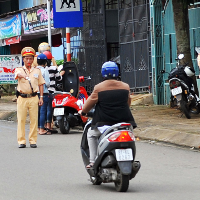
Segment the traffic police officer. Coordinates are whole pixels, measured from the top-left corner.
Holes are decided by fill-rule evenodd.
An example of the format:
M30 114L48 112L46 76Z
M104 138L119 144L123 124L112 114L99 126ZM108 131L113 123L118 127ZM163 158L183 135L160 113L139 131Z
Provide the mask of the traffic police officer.
M40 69L39 69L32 67L32 65L34 58L35 54L35 50L31 47L26 47L22 49L21 54L24 62L24 66L16 68L15 73L15 77L18 81L17 92L18 96L17 101L17 117L18 121L17 138L19 146L19 148L25 148L26 146L25 131L25 125L27 114L27 110L29 110L30 122L29 142L31 148L36 148L37 137L38 119L38 103L40 107L43 103L43 85L45 82L42 76ZM37 92L40 91L40 99L38 99Z

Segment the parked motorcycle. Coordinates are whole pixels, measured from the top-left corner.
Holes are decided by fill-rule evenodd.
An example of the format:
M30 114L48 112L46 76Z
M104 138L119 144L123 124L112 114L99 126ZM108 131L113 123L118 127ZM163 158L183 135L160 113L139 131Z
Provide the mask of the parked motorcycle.
M75 97L69 92L56 91L54 94L54 98L52 104L53 109L53 113L56 123L57 121L58 126L60 129L61 133L65 134L69 134L70 128L77 126L81 126L84 127L87 122L88 118L83 116L78 115L78 111L82 109L82 106L87 99L88 95L84 87L80 85L79 89L79 93L77 98ZM79 78L79 82L82 83L86 80L90 80L92 78L88 77L80 76Z
M199 114L200 110L200 106L198 102L198 98L194 91L193 80L191 77L195 74L195 71L188 66L187 65L180 65L180 60L184 58L184 54L180 54L176 60L177 62L177 67L171 70L168 77L169 84L171 92L171 99L170 103L172 107L177 106L185 115L189 120L191 117L191 113L195 114ZM162 69L161 73L165 73L164 69L163 71Z
M93 185L100 185L103 181L103 183L107 183L114 182L116 190L119 192L127 192L129 185L129 181L136 176L141 166L139 161L135 161L136 150L135 143L135 137L134 137L132 125L128 123L119 123L109 127L108 129L103 132L98 141L97 157L94 164L92 168L86 169L90 176L90 180ZM91 128L91 120L86 125L84 129L81 144L81 152L83 160L85 166L89 164L89 150L87 138L87 133L90 126Z

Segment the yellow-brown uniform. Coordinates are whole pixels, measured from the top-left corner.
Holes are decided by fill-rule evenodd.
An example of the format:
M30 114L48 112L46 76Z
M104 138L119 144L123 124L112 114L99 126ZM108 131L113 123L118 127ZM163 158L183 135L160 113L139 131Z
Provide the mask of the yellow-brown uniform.
M32 144L36 144L37 140L38 117L38 104L39 100L37 95L33 96L28 95L28 97L23 97L27 94L32 94L32 90L28 80L27 80L23 78L19 78L18 76L19 72L21 74L27 75L30 78L32 87L33 88L33 92L36 93L39 91L39 86L44 84L45 82L42 76L40 69L35 68L31 67L30 71L24 66L22 67L16 68L15 73L15 79L18 79L18 84L17 89L21 94L22 95L18 97L17 102L17 111L18 125L17 136L18 144L26 144L25 133L25 125L27 114L27 110L29 110L30 122L29 143Z

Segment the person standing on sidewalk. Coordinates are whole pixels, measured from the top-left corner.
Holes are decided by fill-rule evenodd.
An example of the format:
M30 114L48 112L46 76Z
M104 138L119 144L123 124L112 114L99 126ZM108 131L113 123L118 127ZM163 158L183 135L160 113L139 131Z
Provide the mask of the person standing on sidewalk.
M38 64L37 68L41 70L43 78L44 78L45 82L45 84L43 86L43 105L39 107L38 120L38 124L39 134L41 135L45 135L45 134L49 135L52 133L50 132L45 130L45 126L46 116L48 121L52 119L48 119L47 113L47 109L49 101L50 101L48 87L49 89L50 84L49 73L47 68L46 67L47 63L47 59L46 55L45 55L41 53L37 57L37 64ZM40 94L38 91L38 95L40 98Z
M51 119L51 121L47 120L46 129L52 133L57 133L57 130L53 130L52 123L53 107L52 109L53 94L56 90L56 81L61 81L62 79L62 77L65 73L65 71L58 72L57 66L53 66L51 65L52 59L52 55L50 51L44 51L43 54L47 56L47 68L49 72L50 82L50 87L48 88L49 92L50 100L48 104L47 111L47 119Z
M21 54L23 59L24 65L24 66L16 68L15 73L15 77L18 81L17 92L17 115L18 123L17 134L17 138L19 146L19 148L25 148L26 146L25 131L25 125L27 114L27 110L29 110L30 122L29 142L31 148L36 148L38 123L38 103L41 107L43 103L43 85L45 82L42 76L41 70L33 67L32 66L35 54L35 50L31 47L26 47L22 49ZM38 99L37 93L39 89L40 93L40 99Z
M39 54L43 53L43 52L47 51L51 52L51 47L47 42L43 42L39 44L38 49ZM38 66L37 61L37 56L39 55L35 55L34 58L34 60L32 66L36 66L34 67ZM54 66L57 66L55 58L52 56L52 62Z

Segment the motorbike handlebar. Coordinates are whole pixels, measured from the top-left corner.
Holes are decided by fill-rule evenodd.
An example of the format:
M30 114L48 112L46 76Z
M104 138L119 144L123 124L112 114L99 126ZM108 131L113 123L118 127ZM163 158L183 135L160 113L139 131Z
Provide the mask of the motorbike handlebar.
M95 109L94 108L92 109L85 115L83 116L90 117L92 118L94 114Z
M95 109L94 108L92 109L87 113L87 117L93 117Z
M91 77L89 75L88 77L80 76L79 79L80 82L84 82L86 80L91 80Z

